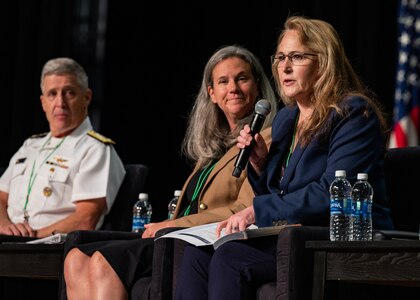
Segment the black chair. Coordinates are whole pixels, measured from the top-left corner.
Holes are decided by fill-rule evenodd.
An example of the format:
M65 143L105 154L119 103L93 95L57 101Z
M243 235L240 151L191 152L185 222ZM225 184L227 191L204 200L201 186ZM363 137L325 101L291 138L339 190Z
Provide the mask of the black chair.
M313 253L304 247L307 240L329 240L329 227L315 227L303 226L287 228L279 234L278 242L277 269L277 281L260 286L257 295L257 299L286 299L291 300L310 299L312 290L313 260ZM420 181L415 175L420 166L420 147L388 148L385 157L385 177L387 189L387 194L390 205L392 218L396 229L418 232L419 220L420 202L416 200L417 194L416 188ZM363 289L370 292L370 287L353 285L346 286L343 282L343 290L348 288L350 292L363 295ZM331 297L337 299L346 299L346 293L337 290L338 294Z
M105 218L101 230L83 231L75 231L68 234L62 255L48 255L47 253L42 257L43 261L35 262L28 265L42 264L42 268L48 273L45 266L61 266L60 275L54 280L35 277L28 277L28 275L14 273L13 277L4 277L0 278L0 299L27 299L35 294L42 293L42 299L55 299L60 298L65 290L65 286L62 274L63 259L68 251L73 246L78 243L87 242L107 238L137 238L139 234L131 234L132 207L137 200L140 192L143 192L145 185L149 169L147 166L140 164L125 164L126 175L116 197L114 204L109 213ZM21 265L21 261L10 264L17 265ZM49 273L56 273L56 268Z
M385 162L385 170L387 190L388 197L390 201L391 213L394 224L397 230L418 232L420 221L420 201L418 201L417 187L420 183L419 177L416 175L420 168L420 146L418 147L394 148L388 149Z
M110 239L121 239L138 238L139 234L131 233L132 221L132 209L134 204L138 199L139 192L143 192L149 169L147 166L140 164L125 164L126 174L113 205L108 215L105 215L104 222L99 230L77 230L69 233L66 238L64 255L66 255L69 250L78 244L98 241Z
M327 227L304 226L297 227L287 227L278 233L278 260L277 270L279 281L263 284L257 291L256 299L262 300L271 299L310 299L312 290L309 288L302 288L307 284L312 282L313 258L310 252L304 248L306 240L323 240L329 238L329 231ZM177 278L185 246L189 243L181 240L168 238L155 240L152 276L137 281L131 292L131 299L137 299L168 300L173 298L177 282ZM159 231L160 236L170 231L169 228ZM149 298L143 296L146 292Z
M278 233L277 260L277 280L260 286L257 291L257 299L305 300L311 299L313 267L313 253L305 248L305 243L309 240L329 240L329 227L303 226L300 227L288 227ZM420 221L420 201L417 201L417 186L419 179L415 176L420 168L420 147L409 147L388 149L385 158L385 173L387 188L387 192L390 203L392 217L397 230L413 231L418 232ZM150 300L171 299L176 286L177 274L186 242L174 239L158 239L155 244L152 278L144 278L136 283L131 296L139 295L141 291L150 291Z
M134 204L138 199L139 193L144 191L144 189L149 169L146 165L140 164L125 164L126 174L113 205L108 215L105 217L104 222L100 229L104 230L131 231L132 221L132 208Z

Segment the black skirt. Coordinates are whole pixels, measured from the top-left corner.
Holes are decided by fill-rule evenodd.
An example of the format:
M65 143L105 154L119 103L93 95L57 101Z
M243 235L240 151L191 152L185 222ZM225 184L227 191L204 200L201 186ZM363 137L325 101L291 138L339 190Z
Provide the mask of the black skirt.
M143 277L151 276L152 270L153 252L154 238L139 239L127 240L112 240L96 242L78 245L78 248L87 255L91 256L95 251L99 251L103 255L119 277L129 293L137 280Z

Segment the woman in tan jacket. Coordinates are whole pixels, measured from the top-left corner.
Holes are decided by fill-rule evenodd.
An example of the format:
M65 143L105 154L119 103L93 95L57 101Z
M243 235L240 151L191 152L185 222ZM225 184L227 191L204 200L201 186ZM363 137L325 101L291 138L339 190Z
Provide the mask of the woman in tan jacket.
M128 295L135 282L140 278L151 275L151 269L153 249L153 238L158 230L167 227L187 227L220 221L251 205L254 195L244 171L238 179L232 175L239 150L236 146L236 138L241 128L252 121L255 104L259 98L267 99L271 104L271 112L266 118L261 133L267 141L271 141L271 122L277 110L277 99L269 81L258 59L245 48L234 45L224 47L215 52L206 64L200 89L190 115L187 131L182 146L183 152L190 161L194 163L194 170L185 183L176 210L174 219L146 225L141 239L118 241L108 241L81 245L71 250L66 257L64 267L67 295L69 299L128 299Z

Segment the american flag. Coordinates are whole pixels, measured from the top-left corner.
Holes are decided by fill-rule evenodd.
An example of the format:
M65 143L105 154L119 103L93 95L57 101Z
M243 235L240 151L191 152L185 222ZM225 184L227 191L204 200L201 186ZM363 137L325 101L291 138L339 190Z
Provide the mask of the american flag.
M419 96L420 72L420 0L401 0L400 10L398 19L399 33L398 41L399 49L399 54L396 78L396 83L395 100L393 116L393 126L388 147L395 148L411 146L417 146L419 142L419 117L420 109L419 104L420 100Z

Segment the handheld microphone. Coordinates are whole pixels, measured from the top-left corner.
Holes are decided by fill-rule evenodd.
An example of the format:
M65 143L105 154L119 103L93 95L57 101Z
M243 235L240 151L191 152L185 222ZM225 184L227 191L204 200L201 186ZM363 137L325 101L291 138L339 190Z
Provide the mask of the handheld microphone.
M271 105L269 101L264 99L260 99L255 106L254 116L250 125L251 135L254 137L256 133L259 133L264 123L266 116L270 113L271 109ZM247 163L253 148L255 142L256 141L252 140L251 144L246 147L241 149L236 159L232 175L238 178L245 167Z

